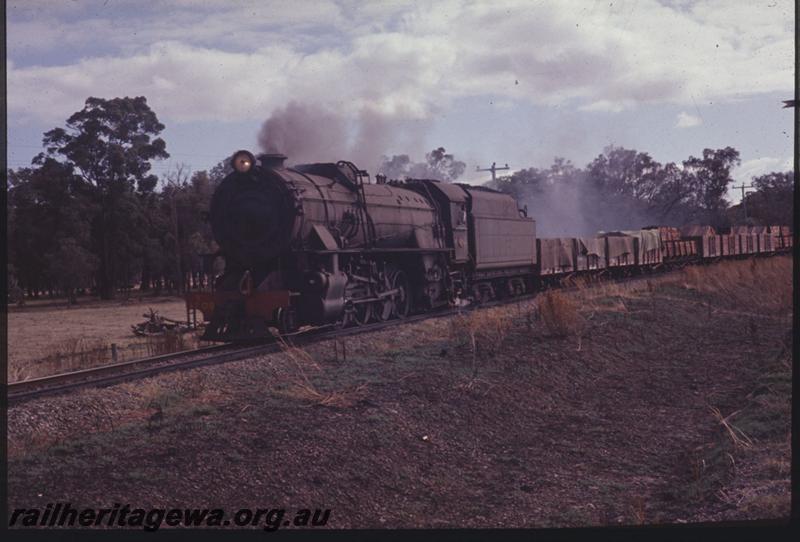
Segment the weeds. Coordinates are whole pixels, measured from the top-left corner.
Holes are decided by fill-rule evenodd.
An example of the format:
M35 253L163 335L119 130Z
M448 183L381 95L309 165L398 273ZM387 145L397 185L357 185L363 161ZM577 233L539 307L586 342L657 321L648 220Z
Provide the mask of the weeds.
M721 295L731 306L746 307L752 311L763 314L774 315L777 311L788 315L792 307L792 258L784 256L777 256L768 258L760 258L743 261L723 261L710 266L697 265L685 268L680 279L684 288L691 289L704 293Z
M467 349L471 354L473 377L477 376L479 359L487 359L495 354L502 346L512 327L512 321L507 311L496 309L473 311L458 315L450 320L449 338L457 349Z
M630 507L631 515L635 524L640 525L644 525L646 522L646 505L645 498L641 495L633 497Z
M724 504L744 510L749 507L771 515L774 510L785 508L788 502L788 495L774 495L775 488L783 484L788 485L790 472L790 440L781 441L783 435L790 435L790 416L791 372L765 373L752 393L746 396L747 403L744 407L726 416L716 407L709 407L712 416L721 427L715 440L694 450L689 459L690 477L685 488L678 491L679 495L684 492L686 497L698 500L712 498ZM747 465L744 469L746 481L737 480L741 464ZM758 495L761 490L769 495ZM732 423L734 416L737 421Z
M711 412L717 421L723 426L735 447L740 448L750 448L753 444L752 439L745 433L730 422L729 419L741 411L734 412L725 418L717 407L710 407Z
M144 404L146 408L155 410L162 413L170 405L177 402L180 396L175 390L166 387L157 379L152 378L144 380L140 383L137 390L141 396Z
M320 391L310 378L309 373L319 373L323 370L311 354L305 350L289 344L281 338L280 342L283 358L290 362L288 370L279 374L278 383L285 388L280 394L290 398L308 402L312 404L329 407L344 408L352 406L363 400L366 395L366 385L360 384L348 389L329 391Z
M22 376L29 378L72 371L91 367L107 363L111 356L110 346L105 341L96 339L89 339L82 337L73 337L60 342L50 348L46 356L39 360L30 362L26 365L9 372L9 377Z
M538 306L538 315L540 320L551 335L560 336L568 336L577 333L583 320L578 312L576 304L568 297L561 292L553 291L548 291L542 297Z
M17 381L79 370L109 364L115 361L112 346L105 340L82 337L72 337L55 344L48 349L45 356L37 360L27 361L18 361L10 360L8 371L9 382ZM144 339L116 348L116 361L167 354L175 352L199 348L202 344L198 333L184 334L172 332L148 336Z
M169 331L158 335L150 335L146 337L145 347L147 356L153 356L172 353L188 349L188 342L182 333L174 331Z

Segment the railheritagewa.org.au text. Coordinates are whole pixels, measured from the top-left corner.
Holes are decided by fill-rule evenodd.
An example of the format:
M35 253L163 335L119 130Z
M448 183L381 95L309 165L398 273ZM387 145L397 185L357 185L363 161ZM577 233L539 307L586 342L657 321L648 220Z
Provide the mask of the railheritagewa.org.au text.
M51 503L42 508L16 508L10 512L9 527L28 527L49 528L68 527L141 528L147 531L156 531L163 526L174 527L212 528L219 527L260 527L267 531L273 531L283 528L304 528L323 527L328 523L330 516L330 509L300 509L293 511L283 508L241 508L232 513L220 508L136 508L129 505L114 504L111 508L77 508L68 503Z

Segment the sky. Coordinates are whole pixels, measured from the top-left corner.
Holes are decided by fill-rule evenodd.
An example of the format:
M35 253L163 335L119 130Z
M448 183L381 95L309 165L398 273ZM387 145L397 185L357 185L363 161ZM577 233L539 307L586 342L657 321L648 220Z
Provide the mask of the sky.
M281 140L292 150L289 162L349 159L374 172L382 155L405 154L422 161L425 152L441 145L467 164L466 182L486 181L487 174L474 171L496 162L514 169L549 166L557 155L583 167L609 145L637 149L664 163L701 155L704 148L735 147L743 163L733 172L737 183L766 172L792 169L792 109L782 109L782 100L794 97L794 4L791 0L737 1L726 0L484 1L324 0L272 1L196 0L7 0L8 167L25 167L40 150L43 132L60 125L90 97L144 96L163 124L169 159L154 164L153 171L162 176L181 163L194 170L207 169L241 147L260 153L259 134L266 119L287 132ZM731 200L738 201L739 191L730 191Z

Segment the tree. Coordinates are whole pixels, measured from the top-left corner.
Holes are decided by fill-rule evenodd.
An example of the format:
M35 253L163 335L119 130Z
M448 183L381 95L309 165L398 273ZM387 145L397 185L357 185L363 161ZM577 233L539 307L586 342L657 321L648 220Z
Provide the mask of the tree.
M184 287L193 285L204 280L201 274L211 271L204 269L201 254L213 253L217 249L206 216L215 185L206 171L190 173L187 166L179 164L164 176L162 192L147 197L143 202L148 225L143 254L142 290L147 290L154 285L157 295L165 285L180 292Z
M76 289L88 287L91 283L91 279L96 270L98 259L73 237L62 237L55 243L56 245L52 251L45 255L50 280L60 288L67 296L69 304L77 303Z
M176 200L186 189L189 176L188 167L183 164L180 164L166 175L166 186L163 193L169 203L171 228L172 251L176 255L175 262L175 283L179 294L184 291L184 271L185 266L183 262L186 258L183 249L187 243L181 243L181 228L179 228L179 220Z
M446 153L445 147L439 147L426 154L426 161L422 163L412 162L409 156L405 154L392 156L391 158L384 156L378 170L382 174L390 178L414 178L439 180L445 182L453 182L463 174L466 166L464 162L456 160L453 155Z
M607 194L620 195L647 202L653 195L657 186L658 175L661 165L652 159L649 154L619 147L610 146L605 148L603 153L587 166L587 173L591 181L598 189Z
M67 120L65 128L56 128L45 133L43 140L46 151L35 158L35 163L41 163L48 158L62 157L89 187L94 206L92 233L95 251L99 258L97 282L101 298L108 299L114 296L116 285L127 283L135 271L135 257L142 254L144 241L144 218L137 195L144 196L154 191L158 177L149 173L151 167L150 160L168 158L165 141L160 138L150 139L164 129L144 97L104 99L91 97L86 100L85 107Z
M8 181L8 229L9 257L18 273L20 286L27 289L30 295L37 295L41 289L51 290L53 286L61 286L53 267L53 260L45 256L54 253L63 239L69 238L81 250L88 251L91 245L89 214L90 205L82 179L75 174L71 166L46 157L38 166L9 172Z
M695 222L725 226L727 202L724 197L731 179L730 170L739 162L739 153L731 147L715 150L705 149L701 158L690 157L680 165L673 163L662 165L645 152L609 146L583 169L574 167L568 160L556 158L549 169L528 168L499 179L493 187L514 196L520 204L528 206L529 214L538 220L537 231L543 235L591 235L600 230L632 229L650 225L679 225ZM786 182L781 180L780 186L786 186Z
M24 292L20 284L15 267L10 262L7 266L7 303L15 303L21 306L25 304Z
M489 187L511 195L517 200L522 201L525 197L541 195L546 190L548 179L547 172L533 167L520 170L510 175L499 177L495 182L489 181L485 185Z
M773 172L752 178L752 184L755 190L745 196L748 214L749 218L762 225L792 225L794 216L793 193L794 172ZM740 205L735 208L734 221L743 221L743 212Z
M670 162L661 168L656 190L649 201L653 219L652 224L675 226L684 225L692 221L698 211L690 206L696 186L693 175L674 163Z
M233 155L231 155L216 164L206 175L208 178L213 188L216 188L226 176L233 172L233 168L231 162Z
M44 264L42 248L47 246L47 241L45 221L48 217L43 207L34 179L35 171L31 168L22 168L8 171L8 182L7 248L9 261L14 266L19 286L31 296L38 295L38 291L45 286L43 272Z
M455 160L453 154L448 154L444 147L439 147L426 154L426 169L429 173L430 177L441 180L445 182L453 182L464 173L465 167L465 163L461 161Z
M193 174L189 184L186 188L182 204L183 222L186 226L186 239L183 243L187 254L187 267L191 274L193 280L205 280L202 274L211 273L212 269L205 269L204 262L201 255L214 253L219 249L214 240L210 225L207 219L210 202L216 185L205 171L200 171Z
M732 168L740 163L739 152L730 146L723 149L704 149L702 158L691 156L683 164L684 171L691 176L692 191L688 204L696 210L696 215L702 222L717 226L724 226L727 222L725 212L729 204L725 198L729 186L733 181L730 173Z

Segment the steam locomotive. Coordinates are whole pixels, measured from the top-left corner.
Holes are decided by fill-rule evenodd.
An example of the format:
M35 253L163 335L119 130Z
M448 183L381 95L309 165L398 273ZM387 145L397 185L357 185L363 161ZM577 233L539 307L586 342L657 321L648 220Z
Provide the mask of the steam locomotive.
M209 214L212 231L225 260L225 272L215 280L213 292L190 292L187 296L187 310L199 309L208 322L203 339L231 341L267 336L271 326L286 334L303 325L362 325L371 321L405 317L413 311L436 308L466 296L481 300L524 293L534 286L536 259L535 221L518 208L514 198L487 188L425 180L388 181L380 175L371 183L367 172L346 161L285 166L286 155L264 154L257 158L247 151L239 151L232 156L233 172L223 179L212 197Z
M225 261L225 272L215 279L212 292L195 291L187 293L187 313L203 313L206 340L237 341L269 336L271 326L286 334L304 325L363 325L373 320L384 321L462 301L479 302L522 294L574 274L629 274L668 265L786 251L793 247L793 236L787 227L736 227L721 233L708 226L691 226L681 229L655 226L631 231L603 232L587 238L537 239L536 224L511 196L483 187L421 179L390 181L379 175L372 183L367 172L346 161L285 166L286 155L236 152L230 160L234 170L224 178L212 196L209 215L212 231Z

